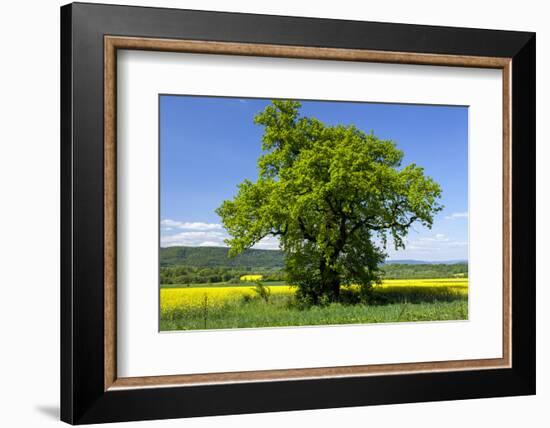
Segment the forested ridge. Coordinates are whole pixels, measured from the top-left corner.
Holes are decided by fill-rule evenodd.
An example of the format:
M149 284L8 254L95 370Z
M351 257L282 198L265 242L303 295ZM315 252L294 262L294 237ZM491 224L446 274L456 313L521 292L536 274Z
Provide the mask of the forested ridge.
M264 281L285 281L283 252L275 250L264 250L250 249L235 257L228 257L228 248L218 247L169 247L160 249L161 284L181 284L232 283L239 284L241 276L252 273L262 275ZM410 279L467 277L468 267L467 263L422 263L421 261L409 260L405 262L390 262L383 265L382 269L384 272L383 279Z

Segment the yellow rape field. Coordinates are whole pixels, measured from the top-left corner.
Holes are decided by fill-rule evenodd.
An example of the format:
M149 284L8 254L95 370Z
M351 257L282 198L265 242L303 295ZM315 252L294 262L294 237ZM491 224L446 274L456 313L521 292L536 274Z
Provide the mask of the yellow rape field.
M405 299L407 296L420 295L437 297L446 296L468 297L468 278L450 278L448 279L437 279L387 280L383 281L382 284L375 286L375 290L377 290L384 295L397 294L402 295Z
M438 278L436 279L396 279L384 280L379 287L398 286L432 287L435 286L445 287L450 286L463 287L468 288L468 278Z
M220 307L228 301L241 299L245 296L253 297L257 295L250 286L219 286L221 287L167 288L161 288L160 295L161 311L168 311L179 308L185 308L189 309L207 306L211 308ZM452 278L450 279L385 280L374 288L383 293L399 292L412 293L416 292L451 293L459 295L468 295L468 278ZM272 295L292 295L297 291L295 287L283 285L268 287ZM250 276L260 276L258 275L246 275Z
M387 280L384 281L379 285L374 288L385 290L385 289L392 288L398 289L401 287L406 287L410 289L416 288L420 290L428 288L432 288L436 290L439 288L453 290L467 295L468 291L468 278L452 278L448 279L419 279L403 280L405 279Z
M161 289L161 310L168 310L183 306L188 308L195 307L203 307L206 301L209 307L214 307L223 305L227 301L240 299L246 295L252 297L256 294L250 286L231 286L229 287L207 287L185 288L169 288ZM285 286L275 286L269 287L272 295L292 295L295 291L295 287Z
M243 281L249 282L260 281L263 279L263 275L256 275L250 274L248 275L244 275L240 277L240 280Z

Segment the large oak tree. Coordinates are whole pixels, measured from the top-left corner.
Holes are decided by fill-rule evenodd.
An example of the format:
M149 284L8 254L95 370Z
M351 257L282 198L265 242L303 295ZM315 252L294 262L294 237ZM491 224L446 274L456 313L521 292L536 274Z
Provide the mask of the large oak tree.
M392 141L379 140L373 133L368 134L352 125L328 126L314 118L300 116L300 103L293 101L274 101L255 117L255 122L265 127L262 142L263 153L258 160L258 177L256 181L245 180L239 185L235 198L226 201L216 210L231 238L226 241L230 248L230 254L235 255L254 245L267 236L278 236L284 255L289 282L298 286L298 296L315 304L324 300L335 301L339 300L341 285L358 284L366 293L379 278L379 267L386 257L385 251L390 241L396 249L405 248L405 239L410 227L416 222L428 227L432 227L433 217L441 208L438 202L441 191L440 186L424 174L423 168L413 164L402 167L403 154Z

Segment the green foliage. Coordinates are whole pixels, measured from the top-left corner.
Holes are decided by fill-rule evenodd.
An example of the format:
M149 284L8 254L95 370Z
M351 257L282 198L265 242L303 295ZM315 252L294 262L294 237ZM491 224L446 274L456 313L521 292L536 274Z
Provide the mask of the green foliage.
M262 253L266 253L267 260L276 259L283 260L283 252L271 250L254 250L255 256L241 261L241 263L251 263L251 266L244 265L239 267L231 267L223 264L234 259L227 258L228 248L219 248L224 256L219 258L212 257L206 260L201 261L202 248L195 248L175 247L179 248L185 248L192 257L175 258L176 265L167 265L167 259L163 258L163 248L161 253L160 283L164 286L174 285L207 284L220 283L242 285L241 276L252 273L262 275L262 282L286 282L287 278L286 274L282 268L267 266L254 266L265 259ZM385 279L455 278L468 278L468 263L442 264L409 264L399 263L397 264L383 264L380 268L381 277ZM180 262L189 263L190 261L199 262L199 266L184 265L176 264ZM308 270L304 269L304 281L307 281ZM221 263L210 267L204 267L205 264ZM306 301L311 299L304 297Z
M262 282L258 281L257 281L252 289L257 295L260 299L261 299L266 303L268 303L271 296L271 292L269 287L265 286Z
M440 186L424 174L423 169L413 164L402 167L403 152L397 149L394 142L381 140L372 134L367 134L352 125L327 126L315 118L299 117L300 103L293 101L275 101L255 117L255 122L264 127L262 142L263 153L258 160L259 176L255 183L247 179L241 183L233 200L227 200L216 210L231 238L226 241L231 248L230 255L241 254L266 236L278 236L285 256L285 267L289 281L299 287L298 297L314 304L339 300L341 285L359 284L366 295L380 276L379 266L385 258L385 249L390 237L396 249L405 247L404 240L411 225L416 222L428 227L432 226L433 217L441 208L437 201L441 193Z
M177 265L175 266L161 266L160 271L160 282L162 285L179 284L212 284L217 283L238 284L242 285L244 283L239 279L244 275L251 273L246 267L239 268L225 267L207 267L185 266ZM262 281L285 281L286 275L281 269L265 268L259 268L254 272L262 275Z
M200 284L214 284L219 283L239 285L243 285L243 281L239 280L242 276L251 272L262 275L262 283L282 282L286 284L287 274L281 269L262 267L252 270L244 266L240 268L235 268L223 266L215 267L177 266L160 266L160 282L162 286ZM415 279L438 278L468 278L468 263L456 263L454 264L385 264L380 267L380 274L383 279ZM301 297L307 302L314 303L307 297L309 293L304 293ZM307 267L304 271L304 275L308 274ZM301 293L300 288L296 292Z
M386 264L382 267L384 274L384 279L416 279L439 278L468 278L468 263L456 263L454 264Z

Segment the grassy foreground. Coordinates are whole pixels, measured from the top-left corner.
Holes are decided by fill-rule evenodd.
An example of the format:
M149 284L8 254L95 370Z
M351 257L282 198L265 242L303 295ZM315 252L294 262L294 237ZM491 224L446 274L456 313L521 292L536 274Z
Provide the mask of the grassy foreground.
M161 288L160 300L161 304L160 323L160 331L291 326L419 321L454 320L468 319L468 279L448 279L406 280L387 280L373 290L379 303L370 305L334 303L324 306L304 307L296 303L294 298L295 288L285 285L277 285L269 286L269 297L263 300L254 290L252 286L235 286L179 287ZM353 294L353 288L344 291Z

